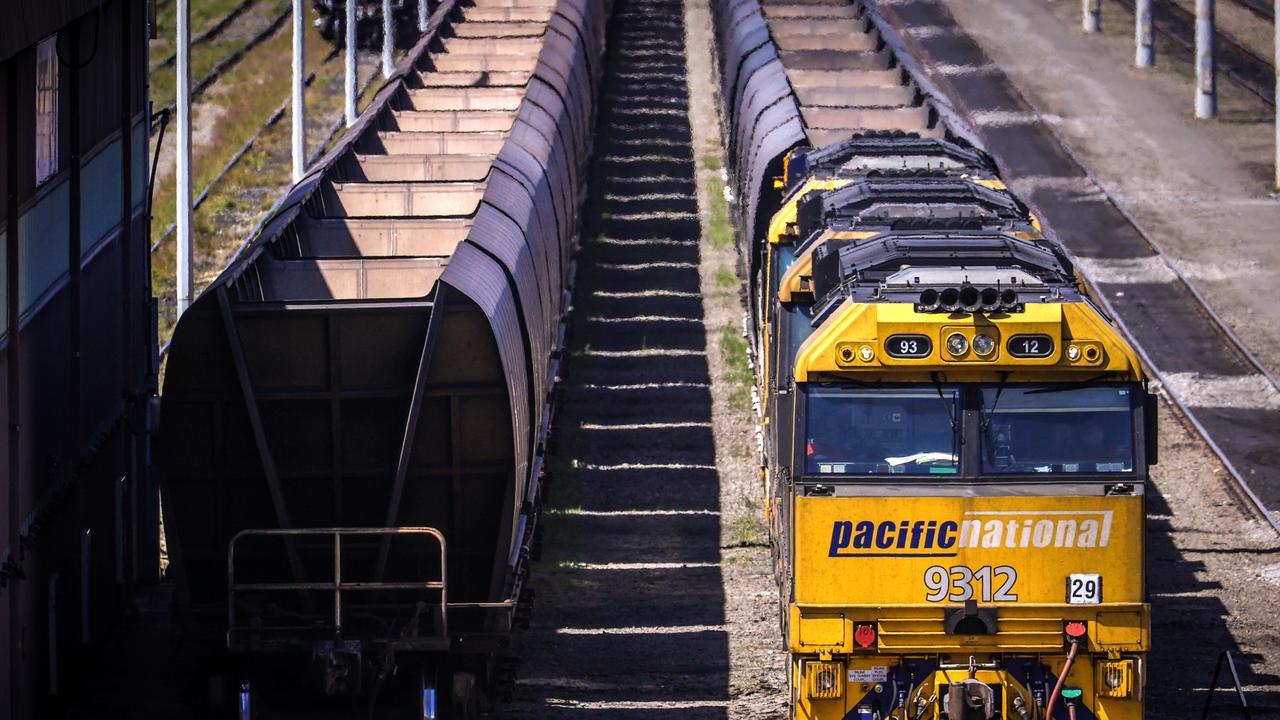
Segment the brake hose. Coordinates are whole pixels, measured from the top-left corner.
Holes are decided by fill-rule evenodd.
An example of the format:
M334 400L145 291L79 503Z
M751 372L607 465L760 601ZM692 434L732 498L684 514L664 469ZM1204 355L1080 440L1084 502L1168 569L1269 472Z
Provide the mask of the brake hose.
M1073 638L1071 641L1071 647L1062 671L1059 676L1052 693L1049 699L1044 717L1049 720L1053 718L1053 710L1057 699L1061 692L1067 676L1075 660L1079 647L1079 641Z

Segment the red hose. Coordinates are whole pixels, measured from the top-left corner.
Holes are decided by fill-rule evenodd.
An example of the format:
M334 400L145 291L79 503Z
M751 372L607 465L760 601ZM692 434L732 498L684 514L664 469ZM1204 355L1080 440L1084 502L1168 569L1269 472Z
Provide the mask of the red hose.
M1046 709L1045 718L1051 720L1053 711L1056 701L1060 694L1066 678L1075 660L1079 647L1079 642L1073 641L1062 671L1059 676L1048 702Z

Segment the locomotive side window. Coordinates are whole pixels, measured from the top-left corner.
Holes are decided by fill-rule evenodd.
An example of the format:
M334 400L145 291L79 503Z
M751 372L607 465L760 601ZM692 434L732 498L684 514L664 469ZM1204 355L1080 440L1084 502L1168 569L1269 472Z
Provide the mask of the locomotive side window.
M807 431L805 449L806 474L828 475L903 474L913 475L954 474L957 470L958 432L952 430L953 423L959 430L959 392L953 387L940 390L934 388L854 389L835 387L815 387L810 390L807 399Z
M1110 385L1077 385L1073 386L1030 386L984 387L982 391L982 472L995 474L1082 473L1128 473L1134 470L1134 447L1133 406L1130 387Z

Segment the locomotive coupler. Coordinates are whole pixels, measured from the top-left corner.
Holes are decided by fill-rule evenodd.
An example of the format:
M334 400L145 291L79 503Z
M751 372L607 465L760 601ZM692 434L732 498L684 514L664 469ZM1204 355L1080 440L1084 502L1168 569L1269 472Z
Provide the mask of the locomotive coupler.
M362 688L363 672L362 644L358 640L336 640L316 643L313 647L313 661L320 676L321 686L326 697L346 696L360 692Z

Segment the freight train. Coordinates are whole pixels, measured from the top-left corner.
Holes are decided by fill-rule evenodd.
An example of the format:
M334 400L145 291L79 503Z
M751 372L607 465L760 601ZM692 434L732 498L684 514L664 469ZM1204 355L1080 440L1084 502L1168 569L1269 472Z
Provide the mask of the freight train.
M314 169L287 193L262 229L180 318L171 345L163 388L157 445L167 543L185 641L208 678L209 704L246 719L279 700L294 707L312 697L379 707L407 697L414 718L475 718L510 690L518 636L532 600L526 581L544 479L543 465L573 284L580 199L590 150L608 4L590 0L443 0L415 46L358 121Z
M894 32L868 4L837 0L718 0L714 3L726 110L724 133L734 173L742 268L749 278L749 323L761 434L761 468L788 663L791 717L808 720L1141 719L1149 634L1144 572L1144 488L1156 456L1156 406L1136 354L1085 290L1063 248L1045 236L1034 214L1005 186L993 161L973 145L943 98L915 71Z

